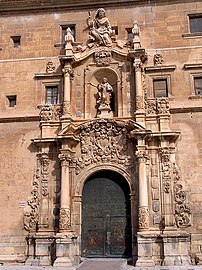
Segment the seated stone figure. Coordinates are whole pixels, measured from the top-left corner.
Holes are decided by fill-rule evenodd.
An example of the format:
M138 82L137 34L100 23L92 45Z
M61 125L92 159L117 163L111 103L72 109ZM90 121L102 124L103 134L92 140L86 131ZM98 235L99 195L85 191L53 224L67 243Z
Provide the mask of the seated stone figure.
M112 30L110 23L108 19L105 15L105 11L103 8L99 8L96 12L95 17L94 19L91 19L91 16L89 12L89 16L87 19L87 24L89 28L90 32L91 42L96 42L99 47L99 45L106 46L110 46L112 45L112 41L111 37L115 37L115 32L116 31Z

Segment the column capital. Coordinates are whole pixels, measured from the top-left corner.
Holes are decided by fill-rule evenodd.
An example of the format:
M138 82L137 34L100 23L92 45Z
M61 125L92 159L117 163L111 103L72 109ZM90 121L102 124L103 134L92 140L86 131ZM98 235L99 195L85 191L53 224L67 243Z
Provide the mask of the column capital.
M139 164L140 163L146 163L146 162L148 158L148 153L147 155L146 151L141 151L143 150L139 151L136 151L136 156Z
M71 65L69 64L67 65L65 65L62 70L62 71L64 75L65 76L71 75L69 76L73 77L74 75L74 71Z
M69 164L72 159L71 155L67 153L60 153L62 154L58 154L60 155L58 156L61 162L62 167L63 166L65 166L69 165Z
M70 164L71 161L73 161L73 159L75 152L70 149L66 149L64 150L62 149L60 150L61 152L58 156L61 162L62 167L63 166L66 166Z
M142 72L142 63L140 59L135 59L133 65L133 66L135 70L135 72Z

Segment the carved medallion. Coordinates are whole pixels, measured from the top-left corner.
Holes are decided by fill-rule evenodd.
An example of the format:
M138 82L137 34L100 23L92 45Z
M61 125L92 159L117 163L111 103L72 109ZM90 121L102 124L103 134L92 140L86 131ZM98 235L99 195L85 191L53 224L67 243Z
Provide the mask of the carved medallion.
M99 163L108 162L112 163L121 164L125 166L129 166L132 162L131 157L127 155L128 142L127 131L126 126L118 126L114 120L108 119L109 120L103 119L98 119L100 120L93 121L81 127L80 139L81 147L81 157L76 160L76 173L79 174L84 167L89 165L93 163Z

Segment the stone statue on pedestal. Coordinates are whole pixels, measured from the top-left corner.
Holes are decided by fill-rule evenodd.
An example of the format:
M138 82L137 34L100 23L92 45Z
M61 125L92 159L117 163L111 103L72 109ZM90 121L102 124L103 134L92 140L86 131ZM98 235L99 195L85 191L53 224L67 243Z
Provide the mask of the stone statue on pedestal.
M110 102L111 104L111 97L113 92L113 88L108 82L107 78L103 78L102 82L97 86L98 92L98 97L97 101L98 107L98 111L100 112L100 116L109 116L109 114L111 111Z

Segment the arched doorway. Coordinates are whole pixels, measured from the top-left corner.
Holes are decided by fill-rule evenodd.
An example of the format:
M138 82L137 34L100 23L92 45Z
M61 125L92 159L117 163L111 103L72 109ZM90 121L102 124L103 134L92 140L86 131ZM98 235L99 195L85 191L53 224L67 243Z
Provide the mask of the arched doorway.
M132 252L131 221L130 190L127 182L120 174L110 171L101 171L92 175L86 182L83 190L82 205L82 256L93 257L130 257Z

